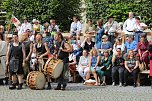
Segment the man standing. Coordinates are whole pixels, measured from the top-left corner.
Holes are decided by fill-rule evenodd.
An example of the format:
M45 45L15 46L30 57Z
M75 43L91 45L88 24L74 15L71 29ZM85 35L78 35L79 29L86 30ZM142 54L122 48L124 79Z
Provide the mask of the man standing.
M129 18L124 22L123 29L126 35L133 35L134 34L136 22L134 18L133 17L133 13L131 12L129 12Z
M63 85L62 88L62 90L66 90L65 89L67 85L68 79L67 75L68 77L67 73L68 75L67 71L68 73L68 66L69 58L68 60L69 54L71 51L72 53L72 49L70 45L64 41L64 39L61 33L57 33L55 36L56 44L56 50L57 58L63 60L64 65L62 73L60 77L59 77L57 81L58 81L57 89L56 87L55 90L61 90L61 83Z
M113 18L115 17L111 16L109 17L108 18L108 22L104 25L105 33L108 34L109 40L110 42L114 43L114 39L116 38L116 32L119 26L119 25L116 21L115 22Z
M31 32L32 30L32 26L28 21L26 17L23 18L24 21L21 25L20 32L21 34L25 32L27 31L25 30L29 29Z
M77 36L77 39L80 35L82 30L82 24L81 24L79 20L78 22L78 17L76 16L73 17L73 22L71 23L70 32L70 38L72 38L72 36Z

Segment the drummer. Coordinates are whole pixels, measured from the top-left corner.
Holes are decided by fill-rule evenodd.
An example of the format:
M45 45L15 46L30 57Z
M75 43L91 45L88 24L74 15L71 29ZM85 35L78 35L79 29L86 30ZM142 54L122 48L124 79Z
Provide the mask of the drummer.
M42 38L42 34L37 34L36 37L36 44L35 42L34 46L36 49L38 56L39 57L37 57L40 64L38 64L42 66L39 66L39 71L42 71L43 67L41 63L42 63L43 59L44 57L45 59L44 60L48 60L46 59L48 54L50 53L49 50L49 49L46 43L43 43Z
M21 40L25 47L26 59L25 60L27 65L24 69L24 77L25 79L29 71L29 66L30 68L29 64L30 65L29 61L32 53L33 45L32 40L31 42L29 38L29 34L30 33L26 32L22 34L22 40Z
M70 45L66 42L65 42L63 37L61 33L57 32L55 37L56 43L56 50L55 54L58 56L56 57L62 60L63 60L64 64L63 70L61 75L58 79L57 82L58 80L58 84L56 88L54 89L56 90L65 90L65 89L67 85L68 77L65 76L69 76L65 74L68 72L68 66L69 58L68 60L69 54L71 51L72 53L72 49ZM61 85L63 85L62 88L63 89L61 89Z

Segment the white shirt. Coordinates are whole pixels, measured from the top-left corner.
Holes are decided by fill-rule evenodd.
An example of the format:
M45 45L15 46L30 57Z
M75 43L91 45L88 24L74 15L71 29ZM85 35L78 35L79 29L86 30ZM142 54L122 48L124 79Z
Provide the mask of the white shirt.
M143 31L145 29L142 27L148 26L144 23L140 23L140 24L139 26L136 22L135 28L138 29L135 31Z
M77 24L76 22L72 22L71 25L70 30L71 34L72 32L77 33L80 31L82 31L82 25L79 20L78 22L77 20Z
M54 28L52 25L48 27L49 32L51 32L55 30L57 31L55 32L59 32L59 28L58 25L54 25L56 26Z
M123 29L126 35L127 34L133 34L133 32L127 32L130 31L134 31L136 23L135 19L133 17L132 19L128 19L124 22Z
M119 24L115 21L114 21L111 23L107 22L104 26L105 32L109 31L107 32L109 33L116 32L117 28L118 30ZM109 30L109 28L110 28L110 29Z
M21 33L27 32L26 31L28 28L31 32L32 28L32 25L31 24L27 22L28 23L22 23L21 27L20 31L21 29Z
M82 66L80 65L87 66L89 62L89 57L87 56L88 57L81 56L79 60L79 63L78 68Z

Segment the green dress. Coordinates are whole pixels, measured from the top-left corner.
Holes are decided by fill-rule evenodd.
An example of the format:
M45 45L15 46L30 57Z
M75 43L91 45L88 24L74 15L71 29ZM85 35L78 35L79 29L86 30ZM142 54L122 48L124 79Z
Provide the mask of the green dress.
M100 77L101 80L103 80L103 76L109 76L110 78L110 68L109 67L111 66L112 62L112 56L110 55L106 61L104 57L103 56L99 64L100 68L102 66L104 66L104 69L102 70L98 70L97 73Z

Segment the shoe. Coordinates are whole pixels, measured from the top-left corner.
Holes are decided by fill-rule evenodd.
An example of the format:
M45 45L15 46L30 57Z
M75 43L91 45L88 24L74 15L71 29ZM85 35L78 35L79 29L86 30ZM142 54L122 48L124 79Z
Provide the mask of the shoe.
M10 91L11 90L16 89L16 85L14 84L13 84L9 86Z
M64 87L60 89L64 91L66 89Z
M102 86L106 86L106 83L104 82L100 85Z
M133 87L137 87L136 83L134 83Z
M67 85L68 84L63 84L63 86L61 90L65 90L65 89Z
M61 88L58 88L58 87L53 90L61 90Z
M123 86L126 87L127 85L125 82Z
M22 88L22 84L19 84L17 88L17 90L21 90Z
M83 85L86 85L86 82L83 82Z
M113 81L112 86L115 86L115 82L114 83Z
M119 87L122 87L122 82L120 82L119 85Z
M61 90L61 84L58 84L56 88L53 90Z
M48 85L46 89L46 90L50 90L51 89L51 85Z

